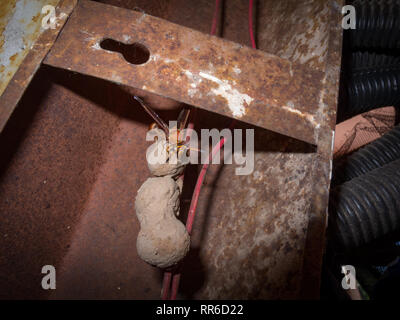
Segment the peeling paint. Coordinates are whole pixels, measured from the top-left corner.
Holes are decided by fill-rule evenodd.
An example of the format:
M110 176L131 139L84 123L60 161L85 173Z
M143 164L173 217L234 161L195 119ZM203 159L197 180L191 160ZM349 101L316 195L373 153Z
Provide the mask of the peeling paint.
M303 118L304 118L307 120L317 129L321 126L320 125L317 121L316 123L314 116L308 113L302 112L294 107L294 105L290 100L285 107L284 105L282 108L290 112L297 114Z
M0 91L1 95L18 68L40 34L44 31L41 27L41 10L44 5L51 5L56 6L59 0L49 0L45 1L41 0L30 1L26 0L16 0L14 5L3 6L1 7L7 11L0 14L0 31L2 32L0 36L0 68L1 72Z
M246 94L241 93L236 89L232 88L228 81L219 79L218 78L203 72L200 72L199 75L204 78L214 82L218 84L218 88L212 88L211 92L218 96L220 96L226 99L229 107L232 112L232 115L236 117L242 117L246 113L246 109L245 104L249 105L253 100L253 98Z
M100 43L96 42L90 47L96 50L102 50L102 49L99 44Z
M217 37L212 37L148 15L139 28L135 23L142 15L137 12L118 9L114 12L104 11L98 3L82 1L47 57L44 63L60 68L70 67L78 72L115 82L110 71L99 70L98 65L112 64L114 70L118 70L121 75L121 84L136 87L140 87L146 84L150 92L231 117L239 118L244 122L261 127L311 143L315 143L315 126L310 125L308 120L281 108L290 100L302 111L315 116L315 122L322 123L315 112L318 105L319 82L325 73L307 68L299 64L273 55L254 50L231 41L223 41ZM85 40L87 36L79 31L83 26L100 40L106 33L108 37L122 40L123 35L134 35L135 39L146 39L145 44L151 53L151 59L138 67L134 65L127 65L125 61L105 52L101 52L92 47L93 43ZM198 52L190 43L198 43ZM98 21L96 16L100 14L105 18ZM133 71L136 75L133 80L130 75ZM74 43L66 47L63 42ZM74 56L74 61L70 60L69 56ZM147 80L151 73L151 81ZM287 119L295 123L290 124Z
M233 70L236 74L240 74L241 73L241 69L236 66L233 68Z

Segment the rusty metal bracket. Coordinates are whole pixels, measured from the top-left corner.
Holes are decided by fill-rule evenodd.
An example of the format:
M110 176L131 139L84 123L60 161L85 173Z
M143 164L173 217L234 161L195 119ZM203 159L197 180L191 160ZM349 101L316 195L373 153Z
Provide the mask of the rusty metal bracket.
M45 60L45 64L108 80L117 83L137 88L211 111L314 144L316 143L315 132L320 126L318 118L319 97L324 73L276 56L229 41L195 31L143 13L89 1L81 0L77 6ZM121 54L100 48L103 39L112 39L126 44L139 43L147 48L150 53L148 61L137 65L128 63Z

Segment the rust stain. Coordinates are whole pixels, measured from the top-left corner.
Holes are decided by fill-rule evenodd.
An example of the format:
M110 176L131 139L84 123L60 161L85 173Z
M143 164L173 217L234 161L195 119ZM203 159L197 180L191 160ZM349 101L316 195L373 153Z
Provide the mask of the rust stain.
M0 99L0 132L2 131L5 125L27 86L30 82L33 76L37 70L42 60L47 53L56 38L68 16L72 11L76 4L77 0L63 0L60 5L56 7L56 14L64 13L65 15L55 29L49 29L39 35L35 33L22 40L27 48L14 58L12 65L14 69L7 73L7 78L5 82L4 81L0 82L0 92L2 92ZM31 21L28 25L33 25L38 31L40 28L40 23ZM30 44L36 40L34 49L30 51ZM13 81L11 85L7 86L11 77L13 77Z
M14 62L16 59L18 55L18 53L16 53L10 57L9 60L12 62Z
M10 1L2 2L3 10L0 15L0 53L4 52L8 55L18 52L18 56L16 56L12 59L10 64L4 63L6 69L11 71L11 76L7 73L0 83L0 93L1 95L9 82L28 53L33 43L35 42L42 32L40 20L41 12L40 13L41 4L57 5L58 0L39 0L34 2L22 1ZM19 34L17 39L18 43L11 43L5 44L7 30L11 30L11 34ZM17 22L16 17L20 17L23 16ZM15 24L20 25L19 29ZM11 29L7 29L8 25Z
M8 1L4 1L0 2L0 53L3 49L4 41L4 37L3 33L7 25L8 20L11 14L14 10L16 4L16 0L12 0Z
M32 18L32 22L37 23L42 14L40 13L39 13L33 17Z
M2 19L6 16L9 15L10 11L11 13L15 7L16 3L17 0L9 0L7 1L2 1L0 4L0 21L4 22L3 21ZM0 27L0 28L4 28L5 26L1 24Z
M231 42L197 32L142 13L114 7L107 7L98 3L87 1L80 1L77 8L44 62L55 67L59 67L134 87L170 98L265 128L311 143L315 143L315 130L318 124L300 115L304 113L313 115L318 111L319 94L323 73L300 65L284 59ZM128 64L120 54L110 53L100 48L100 41L106 37L123 42L123 35L131 36L133 41L141 43L147 47L151 54L149 62L139 65ZM297 112L291 112L284 108L288 104L293 106ZM108 67L100 70L99 65ZM83 24L85 29L81 33Z
M159 271L142 263L135 254L135 243L138 227L132 208L135 190L146 178L144 133L150 120L133 105L130 97L133 93L145 96L153 107L177 109L179 102L138 89L123 87L96 79L44 66L38 77L34 79L8 127L2 145L7 152L17 150L8 164L2 167L0 185L0 211L5 217L0 225L0 231L13 230L9 238L0 238L1 244L7 254L0 279L1 294L7 297L43 297L48 294L36 286L40 281L37 270L51 259L58 271L57 288L50 298L159 298L161 275ZM260 2L261 12L272 12L272 19L257 29L262 40L273 34L271 42L259 41L261 46L275 48L267 51L302 61L307 67L318 68L324 75L313 115L321 125L315 133L317 149L305 143L256 127L255 154L255 171L249 176L236 176L233 171L235 166L210 166L200 198L193 234L193 247L184 265L180 293L187 298L275 299L317 297L324 240L326 202L329 185L329 166L339 72L341 35L340 24L334 16L340 17L340 12L309 11L299 7L313 7L314 3L307 1L291 1L286 9L284 1L267 0ZM206 0L186 1L165 1L162 9L153 1L108 0L108 2L132 9L140 3L147 13L168 15L172 21L207 33L213 9ZM319 29L328 39L320 59L307 60L308 49L293 55L297 42L281 33L276 33L292 14L298 17L289 20L287 28L300 35L308 34L308 27L301 25L302 17L329 16L315 19L315 23L328 25ZM175 76L185 79L187 69L198 80L186 53L180 56L168 55L156 67L172 64L158 73L147 72L145 87L157 80L162 90L168 90ZM247 30L232 22L247 21L247 3L243 1L226 1L227 24L223 28L231 40L244 44L248 43ZM196 55L205 67L211 62L218 78L231 82L235 81L240 55L232 56L232 64L226 69L216 50ZM197 128L225 128L231 120L214 113L198 109ZM33 67L38 67L44 52L38 58L28 54L28 66L23 66L16 79L23 86L28 85ZM158 47L175 50L185 48L185 41L171 43L180 33L168 32ZM264 90L266 85L285 87L267 74L262 82L258 77L247 93L253 97L253 90ZM197 171L192 167L185 175L186 194L181 201L186 204L191 195ZM17 103L20 88L14 86L5 100L0 100L0 108ZM109 57L96 67L106 73L123 58ZM285 58L269 66L276 77L286 67ZM208 79L202 79L202 93L218 88L218 84ZM126 70L126 77L140 76L136 71ZM157 25L144 26L143 30L157 31ZM256 61L259 57L255 53L245 57ZM237 121L237 127L255 128ZM52 37L43 39L42 44L51 43ZM113 75L113 81L122 75L119 71ZM216 102L226 103L222 97L216 97ZM258 109L258 115L265 111L265 106ZM174 119L172 110L167 118ZM7 117L0 113L0 121Z

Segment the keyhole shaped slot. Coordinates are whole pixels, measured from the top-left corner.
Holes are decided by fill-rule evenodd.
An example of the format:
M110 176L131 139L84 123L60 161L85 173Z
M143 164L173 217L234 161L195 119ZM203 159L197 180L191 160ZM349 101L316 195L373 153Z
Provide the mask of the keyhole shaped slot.
M105 38L100 43L100 47L105 50L120 53L124 58L127 62L136 65L140 65L145 63L149 60L150 56L150 51L143 44L139 43L127 44L108 38Z

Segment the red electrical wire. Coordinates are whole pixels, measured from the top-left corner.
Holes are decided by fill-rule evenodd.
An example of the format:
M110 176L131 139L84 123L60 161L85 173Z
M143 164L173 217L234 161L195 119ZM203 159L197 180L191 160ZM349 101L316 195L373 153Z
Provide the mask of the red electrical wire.
M219 4L220 1L218 0L216 0L215 5L213 17L212 26L210 34L215 36L217 27L218 22Z
M249 31L251 42L253 48L256 49L256 44L253 31L253 0L249 0L249 15L248 19L249 25Z
M175 300L176 296L176 292L174 296L169 297L170 289L171 285L172 273L171 271L165 271L164 274L163 279L162 292L161 294L162 300L167 300L170 298L171 300ZM186 142L189 142L192 130L194 129L194 122L196 114L196 108L195 111L193 119L193 122L190 122L187 127L186 136ZM179 178L179 179L183 179L183 173ZM179 284L179 279L178 282Z
M178 273L176 273L173 275L171 289L171 295L170 300L175 300L177 296L180 280L181 274L180 272Z
M168 300L169 296L170 288L170 284L172 276L172 273L168 271L165 271L164 274L163 278L162 295L162 300Z
M186 224L186 228L190 236L191 234L193 225L197 206L200 193L203 183L204 178L209 165L217 152L220 150L226 141L223 137L219 142L219 143L215 145L210 154L208 160L204 163L200 173L197 179L196 185L193 194ZM175 300L177 295L180 279L180 273L174 274L172 279L171 294L171 300Z
M203 184L204 178L210 163L217 152L222 148L227 139L223 138L214 146L206 162L203 166L199 174L193 194L189 210L186 226L187 230L190 236L192 231L197 205L200 193ZM256 50L256 45L253 32L253 0L249 0L249 32L251 40L252 47ZM177 295L179 286L180 279L181 273L175 273L172 277L171 294L170 299L175 300ZM215 34L216 26L217 22L217 13L219 4L219 0L216 0L212 29L210 34ZM168 289L170 284L171 278L171 272L164 272L164 284L167 279L168 281ZM163 300L164 298L164 292L166 291L165 299L168 299L168 292L164 285L163 289ZM234 126L235 120L233 120L230 126L230 130Z
M169 298L172 300L176 299L177 292L179 287L180 275L179 273L174 275L172 279L172 272L166 270L164 273L162 291L162 296L161 294L163 300L167 300ZM213 17L212 25L210 34L215 35L218 23L218 17L220 2L220 0L216 0L215 3ZM194 219L194 215L196 208L199 195L197 195L196 204L192 210L193 198L191 204L189 212L187 223L189 222L190 228L190 232L187 228L189 235L190 235ZM194 125L193 123L188 124L188 128L193 129ZM171 296L169 297L171 283L171 279L173 281L171 290L172 290ZM199 194L201 189L201 182L197 193ZM202 172L204 171L203 177L204 179L205 172L208 166L204 170L204 166ZM194 198L196 193L196 188L193 196ZM190 215L191 210L194 214ZM199 176L200 178L201 172ZM191 215L192 217L189 219Z
M213 158L215 155L222 147L226 141L226 140L227 139L223 138L219 141L219 143L215 145L210 154L208 159L207 159L206 163L204 163L200 173L197 180L195 188L193 194L189 211L186 226L187 232L188 230L189 235L191 235L194 219L199 197L205 175L210 163L211 163Z

